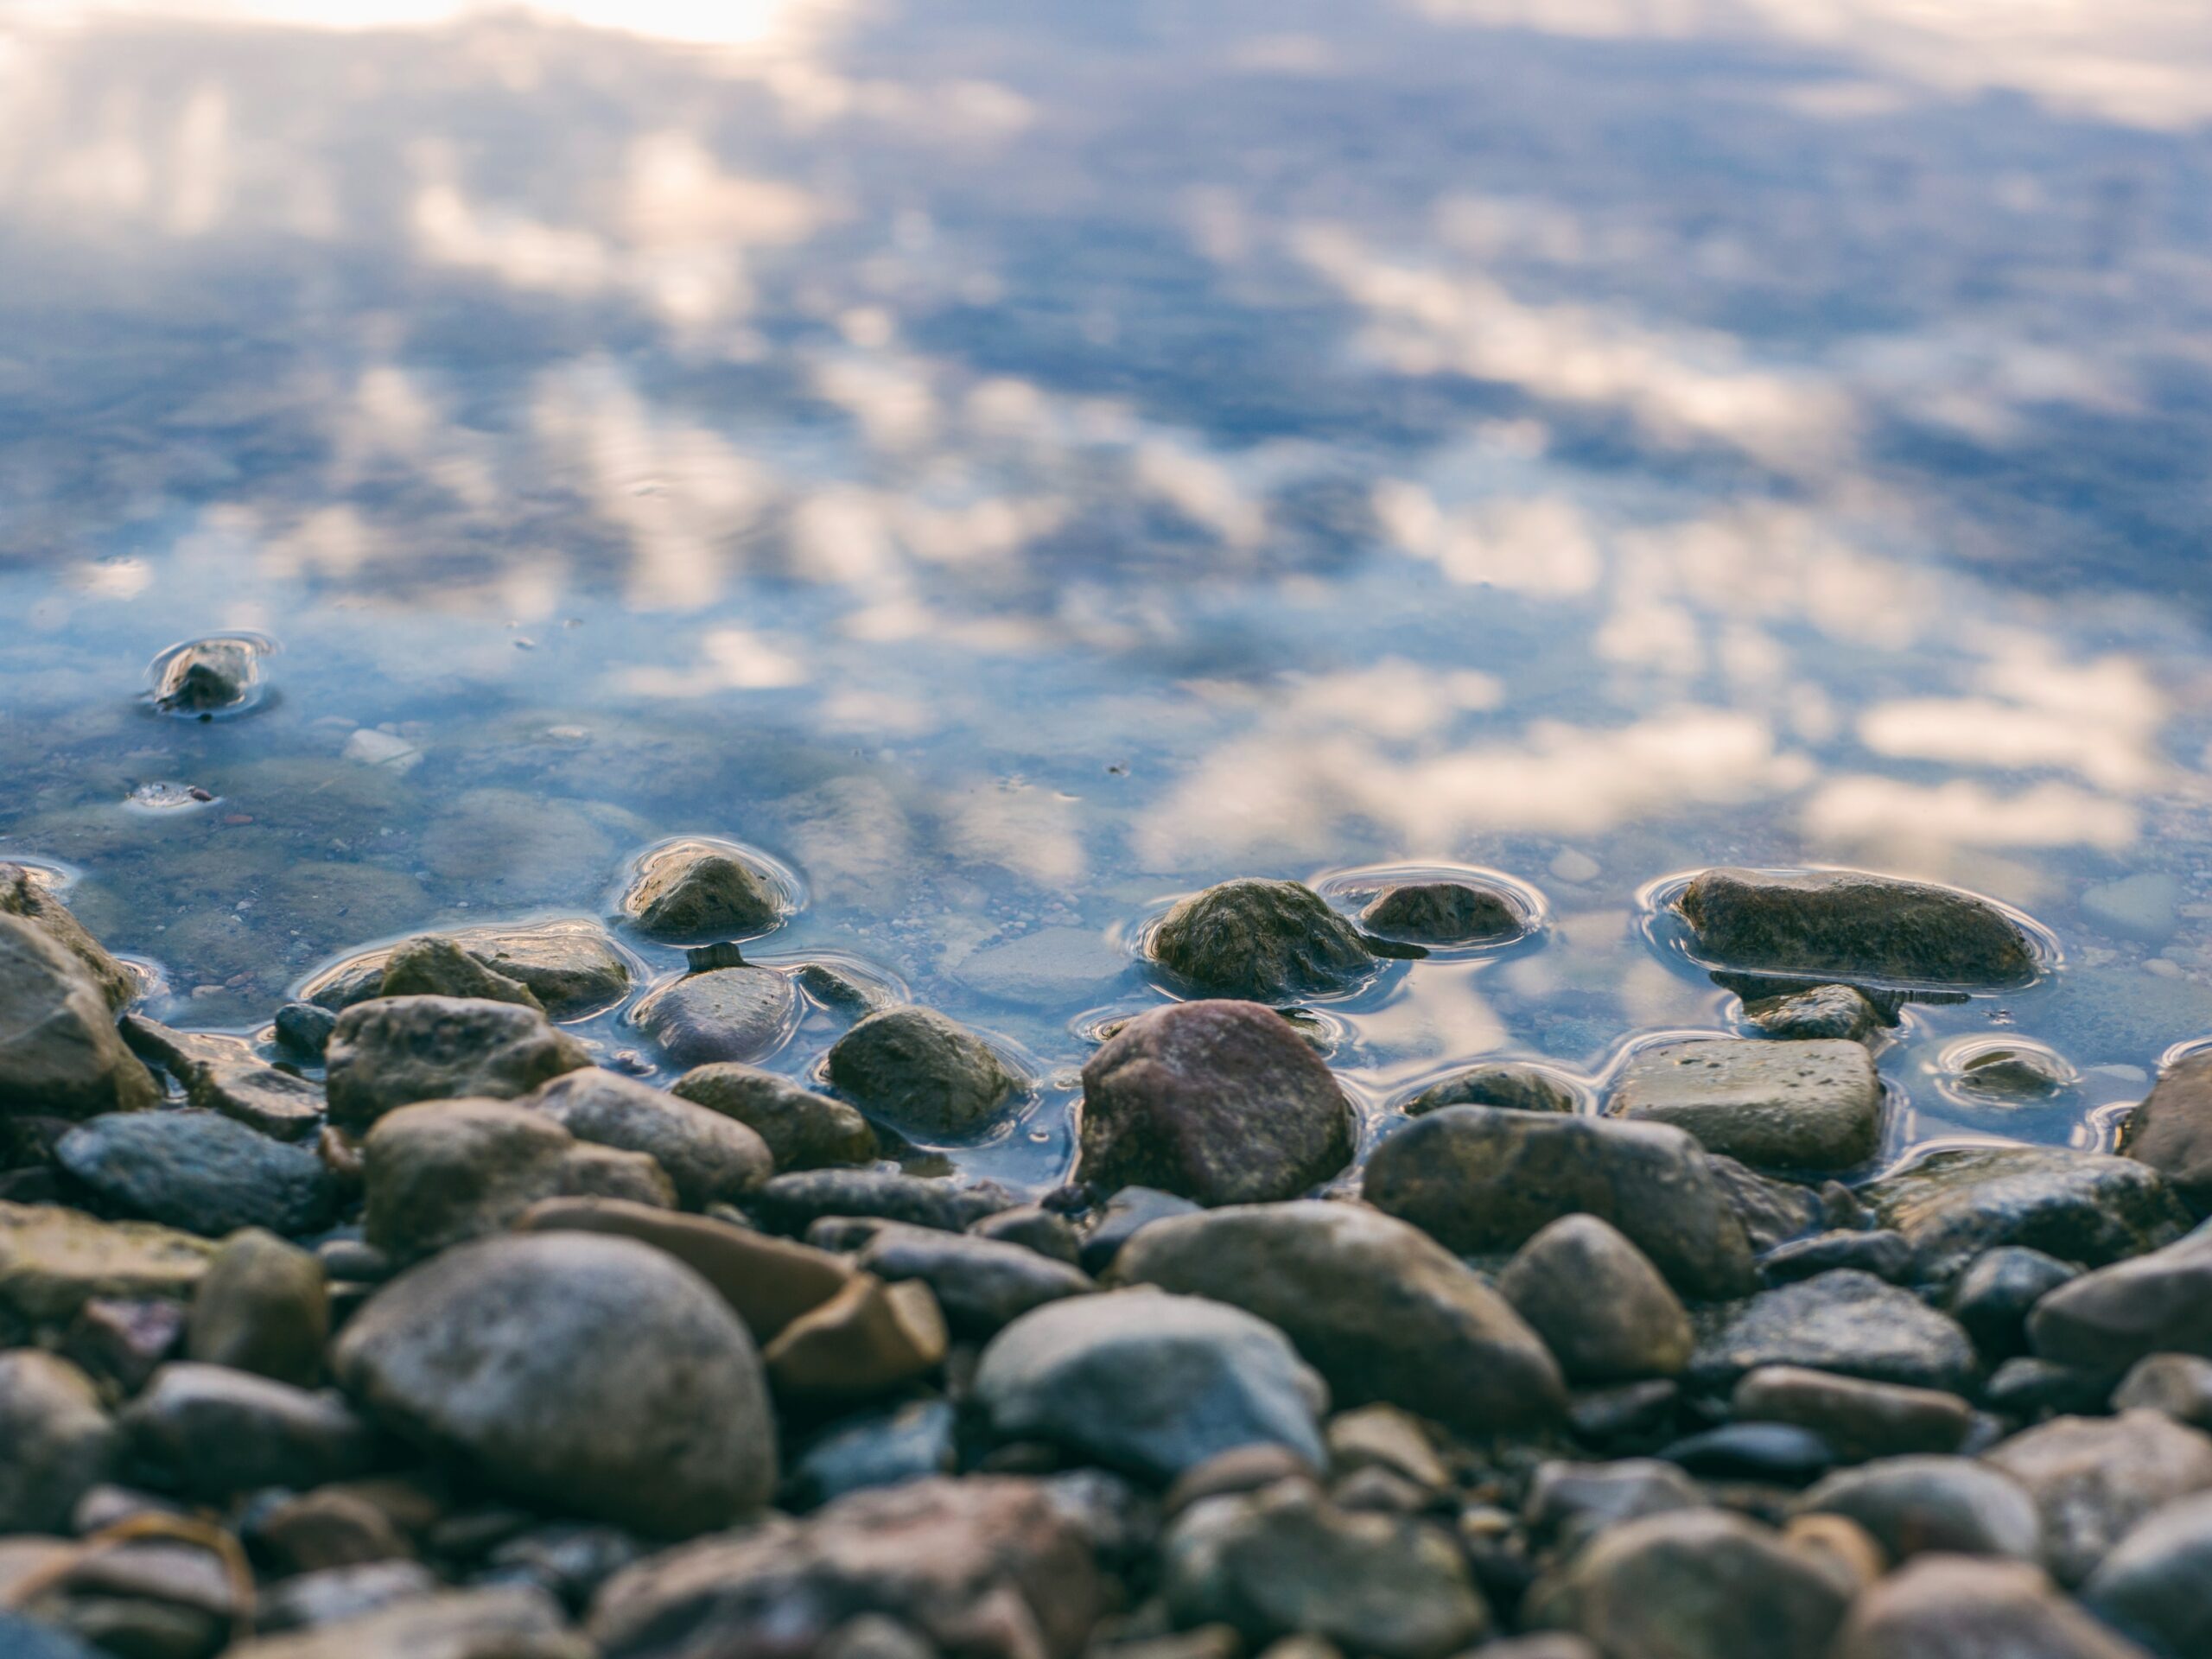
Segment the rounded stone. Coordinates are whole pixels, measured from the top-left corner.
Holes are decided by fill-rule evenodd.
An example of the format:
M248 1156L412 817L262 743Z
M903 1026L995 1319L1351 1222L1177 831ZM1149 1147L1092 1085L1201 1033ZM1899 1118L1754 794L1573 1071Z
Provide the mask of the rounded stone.
M2090 1611L2162 1659L2200 1659L2212 1652L2212 1492L2183 1498L2158 1510L2128 1533L2111 1552L2081 1590L2081 1599Z
M385 997L425 995L503 1001L544 1011L537 997L523 983L485 965L454 939L435 934L413 937L393 948L387 957L378 994Z
M662 941L682 944L755 935L776 927L785 913L783 897L772 875L748 860L734 847L703 840L686 840L659 848L640 861L635 878L622 899L622 912L646 935Z
M1498 1280L1498 1289L1542 1338L1568 1379L1578 1383L1599 1383L1676 1376L1688 1364L1694 1338L1686 1309L1649 1258L1616 1229L1596 1217L1574 1214L1550 1223L1523 1245Z
M540 1012L501 1001L433 996L373 999L346 1008L338 1018L326 1052L327 1104L332 1122L353 1131L365 1129L389 1110L418 1102L466 1097L512 1098L528 1093L552 1077L589 1064L589 1053L575 1038L552 1027Z
M1003 1107L1022 1085L1022 1080L990 1045L934 1009L906 1006L879 1011L860 1020L830 1049L826 1067L827 1079L865 1112L902 1133L925 1138L963 1138L994 1126Z
M1242 878L1217 885L1177 904L1156 927L1150 942L1151 954L1160 965L1192 987L1209 995L1274 1001L1343 990L1373 971L1376 958L1355 928L1310 888L1294 881Z
M73 1363L35 1349L18 1349L0 1353L0 1534L59 1534L69 1531L72 1514L85 1492L108 1477L117 1451L118 1435L91 1380Z
M1578 1109L1578 1096L1568 1084L1544 1067L1521 1062L1491 1062L1468 1067L1428 1087L1404 1105L1407 1116L1421 1116L1455 1105L1478 1105L1528 1111L1571 1113Z
M187 1333L187 1351L193 1360L242 1370L304 1388L320 1382L330 1320L324 1267L318 1257L263 1230L249 1229L229 1236L210 1260L194 1299Z
M762 1184L775 1172L767 1143L741 1122L601 1067L588 1067L563 1075L526 1098L524 1104L543 1114L581 1141L652 1157L667 1174L681 1204L699 1210L712 1203L737 1200Z
M1131 1020L1100 1047L1085 1065L1076 1179L1105 1190L1142 1185L1210 1205L1259 1203L1294 1198L1345 1167L1352 1154L1354 1122L1351 1107L1325 1064L1287 1021L1259 1003L1204 1000L1155 1008Z
M1936 984L2001 987L2026 983L2037 971L2035 950L2020 926L1997 905L1956 889L1852 871L1789 872L1717 868L1702 873L1684 890L1676 906L1692 928L1700 955L1726 967L1778 973L1821 974Z
M1952 1455L1910 1455L1880 1459L1830 1475L1799 1498L1795 1512L1843 1515L1866 1529L1895 1560L1922 1553L2002 1556L2032 1562L2041 1558L2044 1530L2040 1514L2028 1489L2005 1472L1978 1459Z
M2070 1586L2084 1581L2120 1539L2163 1504L2212 1488L2212 1438L2152 1411L2131 1410L2112 1418L2058 1417L2004 1440L1985 1455L1986 1462L2016 1478L2032 1495L2044 1520L2047 1567L2059 1583Z
M56 1162L112 1211L217 1237L249 1226L292 1236L306 1236L328 1227L338 1211L340 1194L336 1181L311 1148L270 1138L224 1116L195 1109L103 1115L71 1129L54 1147Z
M1463 882L1440 880L1395 885L1380 893L1362 912L1361 920L1370 931L1383 938L1420 944L1446 947L1509 939L1523 931L1525 921L1516 906L1499 893Z
M653 1535L683 1535L735 1523L765 1505L776 1485L776 1432L759 1355L739 1318L702 1278L656 1249L626 1238L550 1231L488 1240L449 1250L386 1285L352 1319L336 1347L334 1366L343 1384L387 1427L427 1450L460 1456L506 1491Z
M1705 1387L1732 1387L1744 1373L1767 1365L1796 1366L1955 1394L1970 1391L1979 1375L1977 1356L1962 1327L1910 1293L1859 1271L1836 1270L1764 1293L1745 1304L1701 1343L1692 1361L1692 1376Z
M849 1103L809 1090L782 1077L743 1063L717 1062L693 1068L671 1084L671 1093L747 1126L767 1145L779 1173L868 1164L877 1155L877 1141L865 1117Z
M1963 1654L2000 1656L2005 1659L2146 1659L2140 1649L2101 1624L2054 1591L2045 1574L2027 1563L1933 1554L1916 1560L1870 1587L1854 1605L1830 1653L1829 1659L1959 1659Z
M787 977L771 969L750 966L715 969L680 978L652 992L632 1010L630 1020L653 1041L671 1065L690 1067L716 1061L747 1061L770 1052L782 1042L797 1014L797 995Z

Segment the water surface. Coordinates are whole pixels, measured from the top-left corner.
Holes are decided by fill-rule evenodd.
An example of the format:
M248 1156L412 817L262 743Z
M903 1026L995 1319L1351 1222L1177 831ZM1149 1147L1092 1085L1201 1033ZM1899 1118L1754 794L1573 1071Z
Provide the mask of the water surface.
M111 944L159 964L167 1018L245 1029L332 957L422 927L605 911L626 859L670 836L735 836L798 871L809 902L766 954L859 960L1025 1052L1047 1084L1020 1125L963 1164L1039 1183L1065 1169L1074 1075L1099 1024L1157 1001L1127 944L1169 897L1224 877L1443 865L1501 870L1541 895L1546 926L1521 946L1403 965L1320 1014L1348 1084L1376 1115L1423 1077L1485 1053L1545 1057L1594 1079L1654 1033L1731 1029L1735 1000L1647 933L1651 884L1709 862L1860 865L1961 884L2019 906L2060 942L2056 970L2028 991L1912 1010L1885 1058L1904 1146L1967 1135L2094 1145L2171 1046L2212 1034L2212 584L2204 569L2212 417L2212 29L2150 0L2018 9L1885 0L1072 5L653 0L494 16L433 0L114 7L44 0L0 26L0 851L73 872L73 901ZM281 644L251 714L204 723L159 716L144 701L146 664L181 639L244 629ZM1942 1085L1945 1056L1996 1036L2049 1045L2075 1081L2024 1106ZM771 1064L805 1073L837 1024L817 1010ZM586 1028L610 1056L632 1042L612 1017Z

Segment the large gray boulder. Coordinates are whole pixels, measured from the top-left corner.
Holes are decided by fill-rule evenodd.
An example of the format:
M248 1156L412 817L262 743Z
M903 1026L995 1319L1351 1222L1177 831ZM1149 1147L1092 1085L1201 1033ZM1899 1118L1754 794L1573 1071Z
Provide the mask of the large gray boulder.
M1142 1185L1211 1205L1261 1203L1295 1198L1343 1169L1353 1155L1353 1112L1328 1067L1282 1017L1254 1001L1200 1001L1154 1008L1131 1020L1104 1043L1085 1065L1076 1179L1105 1190Z
M1364 1195L1376 1207L1422 1228L1455 1254L1474 1254L1515 1249L1554 1220L1576 1212L1594 1215L1619 1229L1683 1293L1700 1299L1743 1294L1756 1282L1751 1252L1743 1224L1691 1136L1669 1126L1478 1107L1453 1107L1421 1117L1376 1148L1364 1171Z
M72 1118L150 1106L160 1093L146 1067L125 1046L115 1026L111 996L84 963L39 925L0 909L0 1113Z
M775 1426L758 1352L740 1319L702 1278L657 1249L626 1238L575 1232L544 1232L487 1240L448 1250L385 1286L351 1319L333 1355L339 1380L385 1427L428 1451L458 1457L513 1495L652 1535L686 1535L744 1520L768 1502L777 1478Z
M832 1046L826 1063L827 1079L868 1114L902 1133L927 1140L971 1136L993 1126L1023 1082L1011 1066L983 1039L932 1009L905 1005L865 1016Z
M590 1064L590 1054L575 1038L552 1026L540 1012L505 1002L432 996L377 998L349 1007L340 1015L326 1052L327 1104L332 1122L352 1131L365 1130L385 1112L421 1101L465 1097L512 1098L529 1093L554 1077Z
M1155 1223L1136 1233L1115 1259L1115 1278L1240 1306L1280 1329L1324 1377L1340 1408L1387 1401L1472 1435L1545 1421L1564 1409L1565 1394L1558 1364L1507 1300L1420 1230L1357 1204L1308 1201L1230 1207Z
M1986 900L1952 888L1858 872L1835 871L1798 873L1716 868L1694 878L1677 902L1703 957L1728 968L1783 974L1826 975L1943 985L2010 986L2028 982L2037 970L2037 955L2028 936L2005 911Z
M1042 1440L1094 1463L1162 1484L1222 1452L1252 1445L1281 1445L1317 1469L1325 1460L1318 1420L1329 1403L1326 1387L1275 1327L1226 1304L1143 1288L1055 1301L1017 1319L985 1347L974 1379L973 1397L994 1434L1001 1440Z
M1276 1002L1342 990L1371 973L1376 958L1358 931L1313 890L1295 881L1240 878L1215 886L1176 905L1155 928L1149 943L1153 958L1192 988L1209 995Z
M1673 1043L1638 1051L1623 1072L1606 1109L1618 1117L1671 1124L1688 1131L1707 1148L1758 1168L1810 1172L1847 1168L1872 1159L1880 1144L1884 1094L1873 1062L1863 1044L1842 1039L1777 1041L1724 1039Z

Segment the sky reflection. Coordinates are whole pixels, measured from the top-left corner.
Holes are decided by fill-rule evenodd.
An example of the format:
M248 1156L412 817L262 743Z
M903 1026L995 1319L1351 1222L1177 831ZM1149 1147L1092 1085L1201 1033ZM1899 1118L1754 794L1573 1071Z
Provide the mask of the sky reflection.
M196 1018L247 1022L313 961L396 931L490 913L593 908L621 858L665 835L736 834L800 864L817 899L794 942L856 950L1062 1065L1093 1004L1139 994L1090 964L1060 1005L1006 994L1005 948L1042 931L1103 938L1169 894L1224 875L1436 858L1505 868L1545 888L1560 925L1531 955L1377 988L1338 1063L1382 1084L1448 1056L1516 1047L1598 1069L1632 1032L1725 1021L1727 999L1645 946L1632 907L1652 877L1707 861L1858 861L1967 884L2030 908L2067 943L2062 981L2008 1009L2086 1071L2079 1126L2171 1043L2212 1029L2212 677L2202 456L2212 444L2212 22L2160 0L2022 8L1970 0L1449 0L1204 8L592 0L499 13L454 0L48 2L0 27L0 759L23 784L0 808L0 849L69 862L119 944L159 959ZM276 702L233 730L153 729L132 704L144 661L181 637L241 627L280 639ZM118 804L144 783L203 783L233 810L162 823ZM1983 1031L2000 1010L1915 1014L1909 1046Z

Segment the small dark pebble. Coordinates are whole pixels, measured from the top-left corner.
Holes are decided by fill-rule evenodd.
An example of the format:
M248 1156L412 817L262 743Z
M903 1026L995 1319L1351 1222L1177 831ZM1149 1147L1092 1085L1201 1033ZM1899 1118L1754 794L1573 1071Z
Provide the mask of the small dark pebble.
M1779 1246L1759 1259L1759 1268L1769 1285L1789 1283L1834 1269L1852 1268L1867 1272L1896 1285L1911 1284L1918 1267L1916 1250L1903 1235L1891 1230L1867 1231L1833 1230Z
M745 1207L766 1230L798 1236L823 1216L874 1217L960 1232L986 1216L1017 1206L1020 1198L990 1180L967 1184L879 1171L824 1168L774 1177L747 1198Z
M1103 1273L1131 1236L1154 1221L1199 1212L1201 1206L1188 1199L1150 1187L1133 1185L1122 1188L1106 1201L1083 1239L1078 1265L1095 1277Z
M2118 1373L2107 1370L2087 1370L2022 1355L2005 1360L1990 1376L1983 1395L1989 1409L2013 1418L2037 1419L2050 1415L2102 1413L2120 1378Z
M273 1022L276 1044L289 1052L303 1058L318 1061L323 1057L337 1018L335 1013L306 1001L284 1003L277 1011Z
M739 944L733 942L721 942L688 948L685 952L688 970L692 973L701 973L721 969L748 966Z
M944 1401L912 1401L891 1411L838 1423L802 1452L785 1480L785 1502L796 1510L811 1510L854 1491L894 1484L951 1471L956 1457L956 1412Z
M2024 1352L2027 1344L2024 1325L2031 1309L2044 1296L2079 1275L2082 1269L2037 1250L2018 1246L2005 1246L1988 1250L1975 1257L1954 1284L1948 1310L1968 1333L1985 1362L1993 1363Z
M1662 1449L1656 1455L1700 1478L1758 1481L1796 1487L1809 1484L1833 1467L1835 1457L1821 1436L1797 1426L1770 1423L1733 1423L1681 1440Z
M1577 1439L1596 1448L1630 1446L1649 1450L1672 1434L1681 1396L1678 1385L1670 1380L1656 1379L1575 1394L1568 1407L1568 1421Z
M983 1218L972 1224L969 1230L976 1236L1022 1246L1045 1256L1074 1265L1080 1265L1081 1241L1073 1226L1063 1216L1039 1204L1024 1205Z

